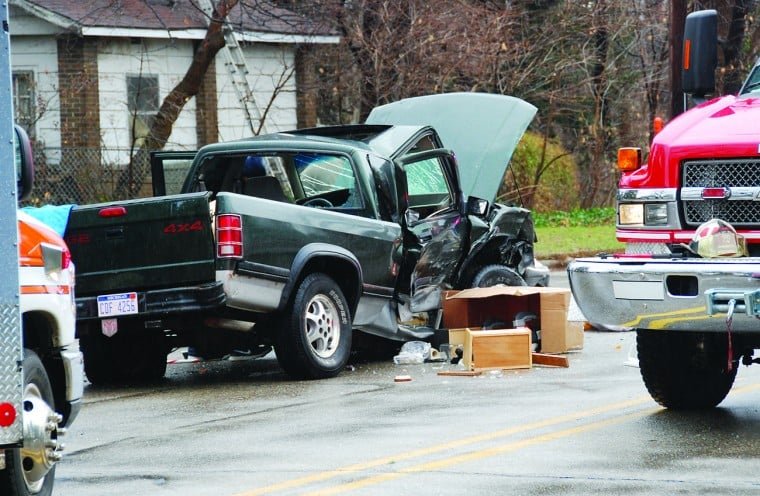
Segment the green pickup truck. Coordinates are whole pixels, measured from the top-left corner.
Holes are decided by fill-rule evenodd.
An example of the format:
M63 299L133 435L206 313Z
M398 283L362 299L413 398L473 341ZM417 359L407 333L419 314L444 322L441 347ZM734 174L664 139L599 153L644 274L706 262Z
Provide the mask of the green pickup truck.
M220 357L235 349L261 355L274 348L279 364L294 378L324 378L337 375L348 362L354 331L398 341L430 338L439 322L442 290L498 284L547 285L549 271L533 258L534 230L529 210L493 203L513 150L536 111L532 105L513 97L462 92L414 98L375 108L365 124L307 129L206 146L196 153L160 152L152 154L153 198L74 207L65 236L77 268L77 327L89 380L97 384L159 379L165 373L167 353L171 347L192 346L203 357Z

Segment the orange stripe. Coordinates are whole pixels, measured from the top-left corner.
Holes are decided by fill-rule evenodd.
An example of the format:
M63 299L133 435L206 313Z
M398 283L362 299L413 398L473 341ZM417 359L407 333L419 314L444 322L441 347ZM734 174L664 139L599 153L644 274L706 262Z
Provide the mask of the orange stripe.
M65 285L28 285L26 286L21 286L21 294L70 294L70 287Z

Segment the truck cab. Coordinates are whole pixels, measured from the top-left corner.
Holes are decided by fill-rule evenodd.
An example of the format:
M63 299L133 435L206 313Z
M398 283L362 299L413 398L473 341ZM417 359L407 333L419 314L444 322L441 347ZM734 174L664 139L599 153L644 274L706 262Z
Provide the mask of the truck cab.
M760 255L760 172L760 133L755 131L760 109L760 66L755 65L738 94L707 98L714 90L714 75L717 57L716 12L707 10L695 12L687 16L685 50L688 56L683 71L683 90L692 96L693 108L675 118L653 137L645 162L640 148L620 149L619 166L622 172L617 195L618 220L616 233L618 240L626 243L626 253L665 255L684 252L682 245L689 243L700 225L714 218L730 223L747 241L750 254Z

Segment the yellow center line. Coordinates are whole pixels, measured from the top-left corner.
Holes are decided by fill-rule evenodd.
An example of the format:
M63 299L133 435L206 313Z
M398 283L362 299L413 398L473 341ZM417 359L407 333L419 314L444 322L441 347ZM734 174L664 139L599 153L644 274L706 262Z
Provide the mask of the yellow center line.
M548 433L494 447L482 449L404 468L397 471L384 473L316 491L305 493L310 496L328 496L354 490L392 480L415 473L439 470L454 465L478 460L548 442L578 434L592 431L619 424L660 411L662 408L652 408L590 423L585 425L573 427L558 431ZM760 389L760 384L753 384L734 389L733 394L740 394Z
M565 429L502 445L462 454L401 469L395 472L384 473L336 486L317 491L305 493L310 496L325 496L337 494L396 479L409 474L438 470L452 465L474 461L548 442L573 435L587 432L622 423L661 410L658 408L652 408L580 426Z
M234 495L238 496L255 496L304 486L398 462L422 457L456 448L494 440L512 435L588 418L603 414L632 408L652 401L649 396L642 396L637 398L547 419L461 439L425 448L404 452L397 454L285 481ZM485 458L570 436L603 428L662 410L658 407L621 415L617 417L602 420L501 445L469 452L380 474L306 494L323 496L357 489L395 479L411 474L439 469L456 464ZM730 392L734 395L760 390L760 384L752 384L735 388Z
M649 396L641 396L631 400L615 403L556 417L504 429L480 435L472 436L425 448L400 453L393 455L372 460L281 482L249 491L236 494L235 496L256 496L289 489L327 480L344 475L348 473L364 471L372 468L397 462L421 457L457 448L500 438L533 430L549 427L563 423L587 418L617 410L621 410L637 406L652 401Z

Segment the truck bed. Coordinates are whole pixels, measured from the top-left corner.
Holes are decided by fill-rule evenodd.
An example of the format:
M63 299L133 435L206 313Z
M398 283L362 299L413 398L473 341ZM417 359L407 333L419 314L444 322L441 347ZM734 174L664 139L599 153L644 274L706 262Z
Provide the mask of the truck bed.
M590 323L630 328L703 331L726 332L726 318L729 301L736 300L731 325L733 331L760 333L760 326L756 316L759 307L756 303L760 289L760 258L709 259L601 258L579 258L568 266L570 284L576 301Z

